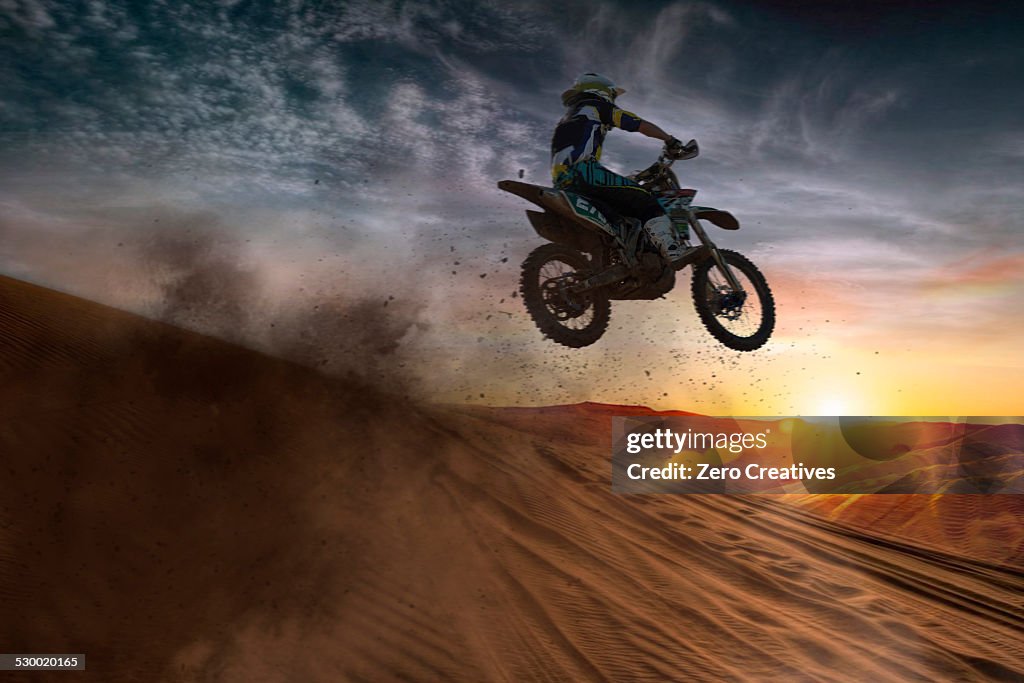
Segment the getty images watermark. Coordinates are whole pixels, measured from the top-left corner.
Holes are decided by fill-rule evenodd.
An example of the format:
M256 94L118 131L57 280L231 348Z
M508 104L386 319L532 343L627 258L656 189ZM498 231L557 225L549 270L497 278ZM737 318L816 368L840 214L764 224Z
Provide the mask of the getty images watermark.
M612 486L618 493L1024 493L1024 425L1019 417L1000 418L870 417L713 417L682 415L613 417Z

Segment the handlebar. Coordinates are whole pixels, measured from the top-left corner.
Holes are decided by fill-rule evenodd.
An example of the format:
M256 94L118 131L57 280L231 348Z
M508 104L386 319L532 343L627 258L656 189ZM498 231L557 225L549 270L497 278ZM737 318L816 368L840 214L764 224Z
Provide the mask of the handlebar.
M687 150L682 157L673 157L668 154L667 143L663 148L656 161L646 169L635 174L633 178L638 181L651 180L668 170L677 160L689 160L699 155L699 148L695 139L692 139L683 146Z
M680 156L674 157L671 160L682 160L694 158L699 155L699 148L695 139L691 139L686 143L681 145L678 151L681 153ZM668 158L668 142L666 142L661 155Z

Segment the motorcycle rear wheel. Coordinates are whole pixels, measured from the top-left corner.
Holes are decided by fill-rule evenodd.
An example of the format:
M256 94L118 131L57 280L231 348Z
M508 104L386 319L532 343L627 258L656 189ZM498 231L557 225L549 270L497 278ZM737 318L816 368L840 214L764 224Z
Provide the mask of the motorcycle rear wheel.
M538 247L529 254L522 264L520 283L520 292L528 312L542 334L553 341L571 348L579 348L593 344L604 334L610 319L610 303L606 293L599 290L580 295L568 291L571 285L590 276L588 259L580 252L564 245L550 243Z
M712 336L728 348L740 351L753 351L764 345L771 336L775 323L775 311L773 295L764 276L754 264L741 254L730 250L719 250L719 254L736 276L744 290L743 295L738 297L728 285L726 279L713 258L704 259L694 267L691 286L694 305L702 322ZM754 306L758 309L758 319L754 321Z

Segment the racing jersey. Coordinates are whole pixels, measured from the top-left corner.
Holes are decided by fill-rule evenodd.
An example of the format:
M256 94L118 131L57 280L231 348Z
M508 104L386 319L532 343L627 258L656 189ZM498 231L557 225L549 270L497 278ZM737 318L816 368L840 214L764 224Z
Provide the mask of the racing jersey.
M619 108L612 103L597 97L590 97L570 103L565 114L555 129L552 140L552 177L556 184L563 180L572 166L581 161L600 159L602 145L607 132L613 127L632 132L637 131L643 120L632 113Z

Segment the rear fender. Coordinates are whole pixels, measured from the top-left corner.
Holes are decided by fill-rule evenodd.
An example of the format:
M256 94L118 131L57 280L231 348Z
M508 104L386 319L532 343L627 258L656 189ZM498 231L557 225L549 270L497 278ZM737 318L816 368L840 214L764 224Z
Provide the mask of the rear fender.
M741 227L738 221L730 212L709 207L691 207L695 217L698 219L707 220L712 223L723 229L730 230L737 230Z
M614 227L604 214L599 210L585 197L571 192L510 180L503 180L498 182L499 189L521 197L564 218L610 235L614 237L618 236Z
M527 210L526 213L532 226L541 237L551 242L565 245L583 252L594 254L598 253L603 245L599 234L591 230L584 228L577 223L565 220L561 216L548 213Z
M546 208L544 203L543 192L553 192L550 188L517 181L507 180L502 180L497 183L498 188L527 200L539 206Z

